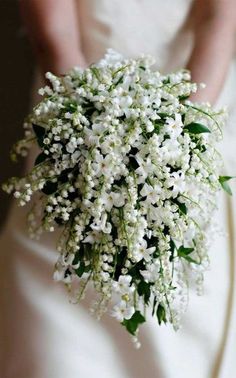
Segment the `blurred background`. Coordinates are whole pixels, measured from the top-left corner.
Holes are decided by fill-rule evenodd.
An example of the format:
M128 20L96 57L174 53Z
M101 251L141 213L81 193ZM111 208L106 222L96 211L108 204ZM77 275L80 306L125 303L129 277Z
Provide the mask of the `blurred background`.
M9 177L13 175L17 175L21 172L23 161L16 164L11 162L9 155L10 148L17 139L23 135L22 122L29 109L29 98L34 64L26 34L22 26L18 9L18 0L0 0L0 43L1 49L0 70L1 74L0 97L0 117L1 123L0 127L1 157L0 181L1 183ZM0 228L6 216L9 208L10 198L0 189Z

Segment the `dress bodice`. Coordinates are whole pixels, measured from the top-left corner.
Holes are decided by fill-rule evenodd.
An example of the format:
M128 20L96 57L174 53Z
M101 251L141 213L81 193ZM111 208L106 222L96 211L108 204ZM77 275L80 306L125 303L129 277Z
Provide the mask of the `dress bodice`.
M157 61L157 65L160 70L165 71L183 66L189 54L191 46L191 30L186 24L186 19L193 0L102 0L77 0L78 4L79 25L80 25L83 50L86 57L89 63L93 62L102 56L107 47L111 47L120 52L126 56L136 56L143 53L155 56Z

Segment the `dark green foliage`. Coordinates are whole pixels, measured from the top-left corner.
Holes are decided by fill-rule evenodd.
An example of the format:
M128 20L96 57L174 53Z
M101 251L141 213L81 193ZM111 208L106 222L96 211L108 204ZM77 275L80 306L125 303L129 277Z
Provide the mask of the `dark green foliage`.
M130 156L129 157L129 166L133 168L134 170L138 168L139 166L139 165L137 161L135 158L136 157Z
M163 127L164 121L162 124L161 120L157 120L155 121L154 122L154 133L159 134L162 127Z
M75 265L79 263L79 268L76 269L75 272L80 278L83 274L83 273L91 271L91 265L89 264L85 264L85 260L90 261L91 253L91 245L85 243L81 243L79 251L76 253L73 261L73 265Z
M71 271L68 269L67 268L64 274L64 278L68 278L66 277L71 276Z
M167 322L166 315L166 311L163 305L159 303L159 305L158 305L156 313L159 325L161 325L161 323L165 323Z
M80 277L84 274L82 273L89 272L91 270L91 266L89 265L86 266L84 262L82 261L81 261L78 269L75 270L75 273Z
M182 101L183 101L189 98L189 95L181 95L183 96L179 96L179 100Z
M34 164L35 166L45 161L48 157L47 155L42 152L42 153L39 154L36 159Z
M122 177L118 180L114 180L113 186L116 186L120 188L124 183L125 185L125 179L126 178Z
M232 191L228 183L228 181L232 179L234 177L230 176L219 176L219 180L220 184L224 191L228 193L230 195L232 195Z
M140 281L137 287L137 290L139 295L144 297L144 300L147 305L149 302L150 297L151 293L151 284L144 281Z
M196 260L189 256L194 250L194 248L186 248L183 246L181 246L178 250L177 252L179 257L183 258L189 262L192 263L198 264L198 262Z
M157 303L157 299L155 295L153 302L152 316L154 316L156 308Z
M138 148L134 147L131 147L130 151L129 152L130 155L134 155L138 153L139 152Z
M39 147L43 147L43 141L45 136L45 132L46 132L44 127L34 124L32 124L32 127L34 132L36 136L36 137Z
M127 330L130 334L135 335L136 332L140 324L144 323L145 322L145 318L144 317L140 312L141 311L136 311L130 319L125 319L121 324L125 326Z
M69 173L73 170L70 168L65 170L60 174L59 178L58 176L58 181L62 182L60 183L65 183L69 181L68 178Z
M169 260L172 261L173 261L174 257L174 252L176 248L176 246L173 240L171 238L170 243L170 245L171 255Z
M179 202L178 199L173 199L172 202L174 202L179 208L180 213L184 214L185 216L187 213L187 208L185 204L186 203Z
M47 181L44 186L42 190L43 193L48 195L52 194L56 192L58 187L58 183L57 182Z
M124 265L124 262L127 256L127 250L126 248L122 248L117 254L116 260L116 264L114 276L115 280L119 281L118 280L120 275L121 275L121 271Z
M114 85L117 86L123 82L123 76L121 76Z
M65 222L62 218L58 217L57 218L56 216L55 221L59 227L60 226L61 226L65 224Z
M78 104L75 102L71 102L71 99L65 106L65 112L73 113L77 111L78 107Z
M187 131L192 134L211 133L210 132L209 128L202 124L194 122L193 122L185 126L184 127L184 131Z
M145 269L144 261L142 260L141 260L132 267L129 269L128 274L132 276L133 280L143 280L143 276L141 275L140 271Z
M95 111L95 107L93 103L91 102L87 102L85 106L84 104L85 113L84 114L88 119L92 117L92 116Z
M185 204L184 203L180 203L180 201L178 204L180 212L186 215L187 213L187 208Z

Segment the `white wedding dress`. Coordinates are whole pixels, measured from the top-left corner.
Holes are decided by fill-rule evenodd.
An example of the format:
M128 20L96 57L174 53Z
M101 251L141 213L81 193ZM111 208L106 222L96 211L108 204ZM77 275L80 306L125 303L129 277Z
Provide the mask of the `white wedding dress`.
M151 318L139 333L142 346L138 351L134 348L129 336L116 320L106 316L99 323L89 314L87 302L75 305L69 303L64 287L52 280L53 266L56 260L55 242L51 235L44 235L40 242L28 239L25 223L26 209L13 205L0 241L1 258L0 287L0 378L7 378L217 378L234 378L236 374L236 353L235 242L236 186L233 182L234 197L230 198L222 194L217 215L219 222L225 233L216 235L216 239L209 252L211 257L211 269L206 275L204 297L199 297L191 291L189 309L183 320L182 329L176 333L168 326L159 327L156 320ZM192 0L77 0L83 50L88 62L92 62L101 57L107 47L112 47L127 56L136 56L142 53L150 53L156 57L158 66L163 72L184 66L191 49L192 39L191 26L186 27L185 22ZM235 145L236 141L236 102L234 93L236 84L236 65L233 61L219 103L228 104L230 115L225 131L225 139L221 147L226 163L226 172L235 175L236 167Z

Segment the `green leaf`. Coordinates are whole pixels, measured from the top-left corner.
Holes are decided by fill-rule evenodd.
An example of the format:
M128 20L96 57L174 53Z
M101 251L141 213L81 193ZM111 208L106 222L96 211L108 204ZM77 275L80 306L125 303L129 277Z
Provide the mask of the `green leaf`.
M153 302L152 316L154 316L155 310L157 303L157 299L155 295Z
M98 68L94 66L91 66L90 69L93 73L96 78L100 81L100 72Z
M173 253L176 247L175 243L174 243L173 239L170 239L170 248L172 253Z
M126 247L122 247L117 254L116 258L115 271L114 277L118 282L119 277L121 274L122 267L124 266L124 263L127 257L127 251ZM136 266L133 268L131 268L131 270L133 269L132 273L133 274L131 274L134 279L136 271Z
M77 111L78 107L77 103L75 102L70 101L70 103L69 101L66 105L65 103L65 112L75 113Z
M176 248L176 246L173 240L174 239L170 239L170 245L171 255L169 259L171 261L175 260L174 259L174 252Z
M129 165L132 169L137 170L135 169L139 168L139 165L135 157L133 156L129 156Z
M69 168L61 172L60 176L58 177L58 181L62 182L60 183L65 183L69 181L69 178L68 177L70 173L73 170Z
M41 137L45 135L45 128L41 126L34 124L32 124L33 129L36 136L37 137Z
M141 311L135 311L135 312L131 318L129 319L124 319L124 320L121 324L125 326L128 332L132 334L132 335L136 335L135 334L140 324L144 323L146 321L144 316L139 312Z
M84 265L86 264L82 261L81 261L79 266L80 267L76 269L75 272L78 275L76 276L82 277L83 273L88 272L89 272L91 268L90 265Z
M166 315L166 311L163 305L159 303L159 305L158 305L156 313L159 325L164 322L165 323L167 322Z
M115 86L117 86L123 82L123 76L121 76L115 84Z
M140 281L137 287L137 290L139 295L144 297L144 300L147 305L149 303L149 299L151 294L151 290L150 288L151 284L144 281Z
M199 262L187 255L186 256L182 256L185 260L191 263L198 264L199 266Z
M44 127L34 124L32 124L32 127L34 132L36 136L39 147L43 147L43 142L45 134L45 132L46 132Z
M83 275L84 271L84 266L85 268L84 263L81 263L79 267L79 269L78 267L75 271L78 277L81 277Z
M181 246L178 250L178 255L180 256L184 256L188 255L194 251L194 248L186 248L183 246Z
M42 153L39 154L36 159L34 164L35 166L45 161L48 157L47 155L42 152Z
M55 183L51 181L47 181L44 186L42 190L43 193L49 195L54 193L55 192L56 192L58 185L58 184L56 181Z
M178 249L177 253L179 257L183 258L187 261L191 263L199 264L196 260L189 256L194 250L194 248L186 248L183 246L182 246Z
M209 133L211 132L208 127L207 127L204 125L200 123L193 122L189 124L184 127L184 130L187 130L189 133L194 134Z
M187 208L185 203L180 202L176 199L173 199L172 202L173 202L178 206L181 213L185 215L187 214Z
M170 116L170 114L168 113L160 113L162 112L158 113L158 114L161 118L165 118ZM159 119L159 121L160 121L160 120Z
M183 96L179 96L179 100L181 101L185 100L189 98L189 95L181 95Z
M228 181L232 179L233 178L235 177L229 176L219 176L219 181L221 185L221 186L225 192L226 192L230 195L232 195L232 191L228 183Z
M154 121L154 133L159 134L160 134L161 129L163 126L163 122L160 121L162 120L158 120Z
M180 212L186 215L187 213L187 208L185 204L184 203L180 203L179 201L178 205Z
M55 221L57 224L57 225L61 226L65 224L66 222L60 217L55 217Z

